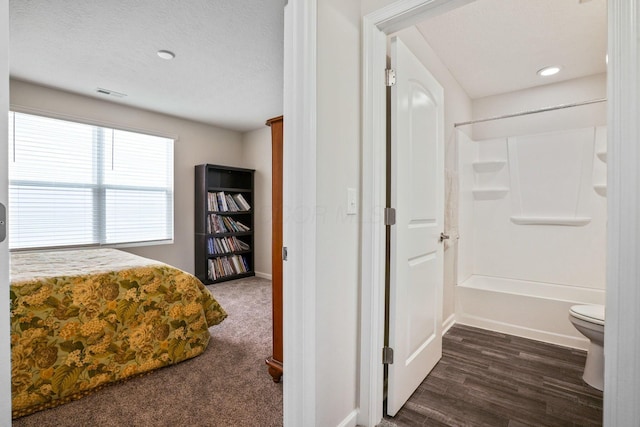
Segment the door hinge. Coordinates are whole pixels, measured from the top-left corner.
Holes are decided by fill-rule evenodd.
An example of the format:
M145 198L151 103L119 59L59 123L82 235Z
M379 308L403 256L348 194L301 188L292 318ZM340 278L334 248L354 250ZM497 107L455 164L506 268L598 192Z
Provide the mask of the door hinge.
M395 70L391 69L386 69L385 72L385 85L388 87L394 86L396 82L396 75Z
M395 225L396 223L396 212L395 208L385 208L384 213L384 221L385 225Z
M288 249L287 247L283 247L282 250L282 257L283 261L287 261L288 257Z
M393 357L394 353L392 348L390 347L383 347L382 358L382 359L383 364L393 364Z

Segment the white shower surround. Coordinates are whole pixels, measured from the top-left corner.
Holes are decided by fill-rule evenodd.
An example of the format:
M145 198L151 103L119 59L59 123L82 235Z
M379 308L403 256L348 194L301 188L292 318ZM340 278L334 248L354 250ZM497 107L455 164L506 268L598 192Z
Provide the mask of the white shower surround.
M568 308L574 304L605 304L606 202L601 189L606 190L606 127L590 127L474 141L462 133L458 134L460 185L460 236L458 260L458 285L456 289L456 322L585 350L588 342L568 321Z

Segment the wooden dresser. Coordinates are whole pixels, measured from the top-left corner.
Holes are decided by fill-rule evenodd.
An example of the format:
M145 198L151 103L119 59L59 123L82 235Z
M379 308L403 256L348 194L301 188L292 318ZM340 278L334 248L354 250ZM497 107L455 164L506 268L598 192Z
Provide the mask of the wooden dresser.
M272 305L273 327L273 351L272 356L266 359L269 373L273 378L273 382L279 382L283 373L283 349L282 284L282 254L283 242L282 238L283 228L282 224L283 210L283 117L280 116L267 121L266 125L271 127L272 141Z

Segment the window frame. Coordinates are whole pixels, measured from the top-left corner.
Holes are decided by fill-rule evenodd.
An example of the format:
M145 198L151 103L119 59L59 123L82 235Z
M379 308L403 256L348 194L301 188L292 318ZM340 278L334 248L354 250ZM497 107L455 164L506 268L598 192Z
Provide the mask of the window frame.
M170 151L169 168L171 176L166 178L171 187L157 186L142 186L105 183L104 168L100 155L94 156L92 170L96 177L95 183L54 182L43 180L9 180L9 188L16 185L23 187L44 187L78 189L90 189L93 195L95 213L93 217L93 224L92 229L94 242L83 244L36 246L15 248L10 246L9 251L13 252L44 251L62 249L93 248L125 248L151 246L170 244L174 243L175 233L175 145L178 140L177 136L171 135L100 121L11 105L9 111L8 122L17 113L91 126L95 127L92 138L95 150L104 150L105 145L100 143L104 136L105 131L121 131L166 139L169 140L168 151ZM144 240L113 243L106 243L107 218L106 214L107 206L106 194L107 190L122 190L165 193L168 198L166 211L168 217L165 223L167 238L154 240ZM9 136L9 145L15 144L15 124L10 126L14 134ZM10 235L8 240L11 246ZM9 234L10 225L7 230Z

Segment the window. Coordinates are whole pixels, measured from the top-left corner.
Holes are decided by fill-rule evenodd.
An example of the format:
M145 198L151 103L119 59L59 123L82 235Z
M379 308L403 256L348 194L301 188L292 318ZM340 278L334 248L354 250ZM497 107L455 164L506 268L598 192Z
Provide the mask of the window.
M89 245L110 245L169 241L173 240L173 140L149 135L20 113L10 112L9 117L9 240L11 249L21 249Z

